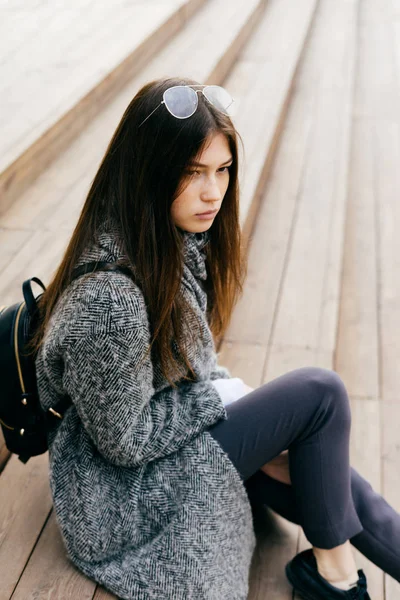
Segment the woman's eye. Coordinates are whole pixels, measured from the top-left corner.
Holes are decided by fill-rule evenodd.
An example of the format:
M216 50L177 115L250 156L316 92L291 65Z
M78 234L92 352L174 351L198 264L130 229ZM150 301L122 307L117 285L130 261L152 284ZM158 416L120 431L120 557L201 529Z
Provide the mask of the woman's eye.
M186 171L187 175L200 175L201 173L201 172L197 170L193 170L187 169ZM217 171L223 173L231 171L230 170L232 165L228 165L230 166L222 167Z

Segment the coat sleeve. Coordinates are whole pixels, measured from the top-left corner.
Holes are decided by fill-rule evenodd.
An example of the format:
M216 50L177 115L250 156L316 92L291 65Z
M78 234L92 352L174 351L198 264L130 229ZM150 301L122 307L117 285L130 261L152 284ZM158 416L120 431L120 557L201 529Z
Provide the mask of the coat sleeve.
M138 367L150 339L147 318L138 323L127 323L126 327L112 328L108 331L94 332L75 340L65 351L63 381L66 392L71 398L82 422L99 452L111 462L121 466L139 466L177 451L204 430L227 416L220 396L211 381L185 382L176 389L168 387L155 394L153 386L153 370L150 356Z

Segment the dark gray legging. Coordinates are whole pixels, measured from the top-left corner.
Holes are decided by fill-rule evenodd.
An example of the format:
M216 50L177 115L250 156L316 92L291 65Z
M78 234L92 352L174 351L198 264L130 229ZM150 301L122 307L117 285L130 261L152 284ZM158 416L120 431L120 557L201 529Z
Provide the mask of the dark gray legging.
M251 502L266 504L285 518L301 525L309 542L316 547L330 549L348 540L369 559L400 582L400 515L378 494L372 488L368 482L349 466L349 444L351 416L348 396L344 384L336 372L326 369L307 367L289 372L263 385L226 408L229 419L217 422L209 431L227 453L243 479ZM289 452L289 466L292 485L283 484L267 476L260 468L287 448Z

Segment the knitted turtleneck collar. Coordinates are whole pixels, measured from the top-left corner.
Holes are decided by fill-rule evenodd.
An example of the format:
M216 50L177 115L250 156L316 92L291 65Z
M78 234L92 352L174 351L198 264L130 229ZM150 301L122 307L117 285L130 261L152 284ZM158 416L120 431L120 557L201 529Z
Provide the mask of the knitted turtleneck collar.
M205 255L202 251L208 242L210 237L208 231L197 233L185 232L183 233L184 249L184 262L195 276L201 279L205 280L207 276L205 260Z

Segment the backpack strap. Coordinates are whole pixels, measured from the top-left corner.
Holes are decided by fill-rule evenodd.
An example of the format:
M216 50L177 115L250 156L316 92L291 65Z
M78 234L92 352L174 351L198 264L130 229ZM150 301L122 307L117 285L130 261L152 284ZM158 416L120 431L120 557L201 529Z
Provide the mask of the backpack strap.
M37 303L32 291L31 282L33 281L40 285L45 292L45 288L46 289L44 285L41 280L36 277L33 277L23 282L22 288L27 310L30 316L33 317L36 311L37 307Z
M90 273L98 271L111 271L116 272L120 271L129 276L132 277L132 271L126 266L108 262L100 261L95 262L86 263L73 270L71 280L72 281L81 276ZM48 427L51 428L58 424L63 417L66 411L72 403L71 399L67 396L64 396L55 406L48 409L46 416ZM31 278L40 284L42 283L36 278ZM31 290L30 291L33 297Z

